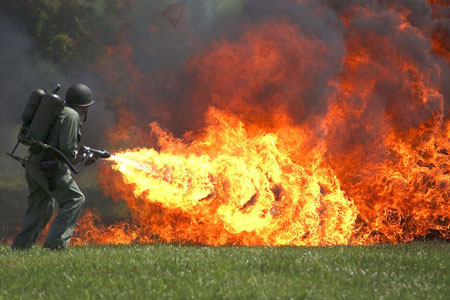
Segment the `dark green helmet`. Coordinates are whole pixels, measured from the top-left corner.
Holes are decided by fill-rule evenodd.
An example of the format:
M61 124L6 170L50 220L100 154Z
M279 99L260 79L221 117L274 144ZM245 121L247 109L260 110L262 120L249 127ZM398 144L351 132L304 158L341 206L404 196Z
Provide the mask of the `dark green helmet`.
M85 85L81 84L77 84L70 86L66 93L66 99L65 99L68 106L89 106L93 104L94 102L91 90Z

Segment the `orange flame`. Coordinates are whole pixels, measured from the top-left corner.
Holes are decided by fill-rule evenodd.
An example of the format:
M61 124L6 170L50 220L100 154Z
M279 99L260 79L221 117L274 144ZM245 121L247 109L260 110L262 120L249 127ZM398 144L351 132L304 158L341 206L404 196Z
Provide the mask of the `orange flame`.
M117 152L110 158L111 166L102 168L100 182L106 193L117 199L124 199L131 211L133 226L102 227L91 221L93 216L82 222L81 235L90 233L74 242L126 243L159 241L221 245L315 245L389 243L405 242L433 233L443 238L450 238L449 172L450 126L445 117L444 98L440 90L441 67L435 58L433 52L448 58L444 38L421 31L408 23L408 11L375 13L367 8L354 7L340 16L347 29L345 40L347 47L341 70L333 75L327 62L334 52L325 43L309 37L285 20L276 20L246 28L242 37L233 42L220 41L211 45L188 61L184 67L193 76L191 89L186 95L193 105L206 110L203 130L186 133L182 139L176 138L155 123L151 123L151 135L133 127L132 114L125 109L120 112L125 117L110 135L113 143L156 139L155 147L140 147ZM319 78L317 71L329 68L330 77L319 83L327 92L316 97L326 97L327 109L320 110L304 100ZM351 22L358 16L377 23L391 21L392 32L360 32ZM418 50L411 52L407 49L409 40L415 40ZM131 77L134 84L144 82L143 74L139 74ZM130 136L128 130L137 130L137 134Z
M109 226L102 225L100 218L93 211L87 211L83 216L79 222L80 223L75 230L74 237L71 241L71 244L77 245L100 244L110 244L114 245L123 244L130 244L138 239L136 228L126 223L120 223Z
M304 147L308 140L308 133L301 128L291 125L289 120L284 120L279 133L252 133L236 118L212 107L207 114L208 126L202 137L189 144L185 144L175 139L154 125L154 130L158 132L162 148L161 153L151 149L138 149L117 153L111 158L114 163L113 168L122 174L124 183L132 186L134 197L126 200L136 202L139 197L151 203L159 203L163 209L179 211L188 216L189 222L185 228L159 228L158 235L164 240L186 240L213 245L235 244L250 245L260 244L277 245L315 245L347 243L352 231L356 213L353 203L341 190L332 170L321 165L320 145L313 148L307 161L293 161L289 152ZM204 234L194 237L191 232Z

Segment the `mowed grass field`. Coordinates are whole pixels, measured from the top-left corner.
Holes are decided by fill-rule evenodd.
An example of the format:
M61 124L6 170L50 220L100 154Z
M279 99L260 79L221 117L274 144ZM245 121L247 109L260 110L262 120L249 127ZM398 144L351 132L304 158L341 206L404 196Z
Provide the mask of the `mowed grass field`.
M164 245L100 246L72 247L67 251L48 251L36 246L29 251L11 251L7 245L0 245L0 299L161 299L165 298L178 299L351 299L450 299L450 243L433 241L394 245L313 247L215 247Z

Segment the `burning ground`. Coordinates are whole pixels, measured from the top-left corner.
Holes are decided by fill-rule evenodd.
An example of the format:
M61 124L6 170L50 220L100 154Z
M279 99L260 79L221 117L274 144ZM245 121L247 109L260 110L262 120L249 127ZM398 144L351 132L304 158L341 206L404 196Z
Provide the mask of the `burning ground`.
M88 213L81 221L74 243L124 243L161 241L215 245L316 245L390 243L406 242L429 235L446 239L450 238L449 107L450 50L449 46L450 8L447 1L309 1L237 1L227 9L211 7L202 2L201 8L188 1L172 4L147 19L148 5L140 2L128 3L133 11L125 22L129 25L117 35L115 44L107 46L96 66L112 89L106 96L115 115L117 125L107 134L115 156L99 170L98 181L108 196L125 201L131 212L131 221L106 227L100 224L94 214Z

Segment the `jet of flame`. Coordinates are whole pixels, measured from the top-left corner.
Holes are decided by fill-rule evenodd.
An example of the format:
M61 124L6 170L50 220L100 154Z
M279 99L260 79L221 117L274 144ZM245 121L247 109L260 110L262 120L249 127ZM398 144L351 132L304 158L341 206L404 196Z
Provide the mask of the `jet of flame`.
M190 221L187 229L174 231L170 226L165 231L157 233L165 239L184 241L188 236L183 230L197 232L204 229L207 240L192 240L213 245L235 244L250 245L258 244L279 245L309 245L342 244L347 243L351 235L356 214L356 209L352 201L345 195L331 169L321 166L320 155L314 156L306 163L293 160L287 149L283 144L290 143L293 148L302 147L307 141L298 140L298 136L306 136L301 128L290 125L284 126L286 133L298 132L298 135L284 136L281 142L279 133L252 133L247 131L244 125L236 118L216 109L210 109L208 116L209 126L201 138L189 144L184 144L166 134L164 150L158 152L153 149L144 148L125 151L112 155L113 169L122 174L124 183L131 186L136 199L141 198L148 202L160 204L164 209L177 210L189 216ZM321 151L319 146L313 151Z

